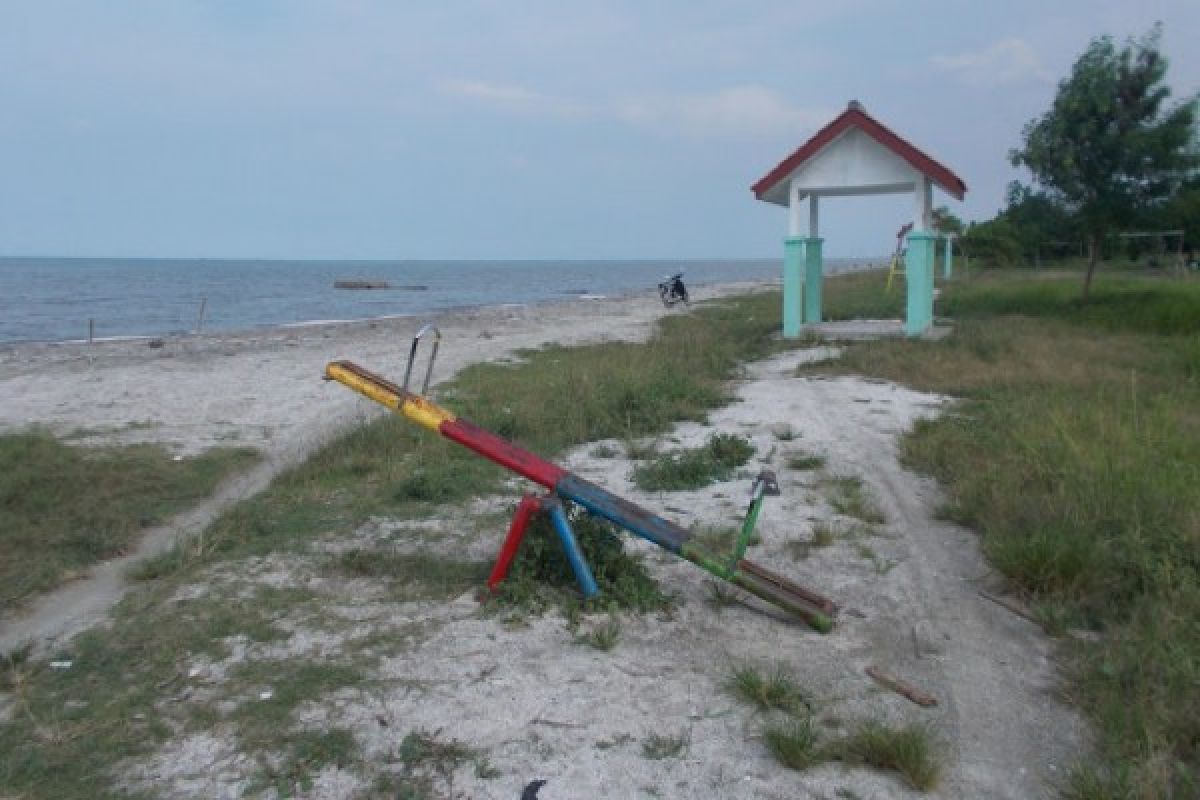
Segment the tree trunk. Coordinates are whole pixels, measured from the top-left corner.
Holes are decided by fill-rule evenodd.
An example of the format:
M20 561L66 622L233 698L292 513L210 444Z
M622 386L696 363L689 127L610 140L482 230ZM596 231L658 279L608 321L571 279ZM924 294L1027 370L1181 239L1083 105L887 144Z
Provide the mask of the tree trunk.
M1088 235L1087 243L1088 245L1088 263L1083 288L1082 299L1085 303L1089 298L1090 290L1098 257L1099 243L1099 236L1093 233Z

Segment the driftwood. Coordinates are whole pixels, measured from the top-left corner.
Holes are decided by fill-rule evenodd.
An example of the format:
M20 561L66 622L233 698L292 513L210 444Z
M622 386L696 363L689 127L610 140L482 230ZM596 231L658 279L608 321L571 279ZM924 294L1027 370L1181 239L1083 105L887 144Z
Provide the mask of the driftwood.
M1029 621L1037 625L1041 624L1033 614L1022 606L1016 601L1006 597L994 594L985 590L981 590L977 593L982 597L996 604L1012 613Z
M865 671L870 677L883 686L905 697L911 701L924 707L929 707L937 705L937 700L931 695L904 682L885 673L875 666L868 666Z
M337 280L334 284L334 288L341 289L387 289L391 288L390 283L385 280Z

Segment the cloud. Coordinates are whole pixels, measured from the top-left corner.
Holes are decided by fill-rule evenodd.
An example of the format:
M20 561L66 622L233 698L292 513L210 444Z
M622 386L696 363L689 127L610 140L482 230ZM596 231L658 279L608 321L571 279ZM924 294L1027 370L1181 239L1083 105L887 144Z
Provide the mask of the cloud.
M462 97L509 112L533 115L578 116L587 112L577 103L541 93L519 85L495 83L479 80L449 79L437 82L437 89L444 94Z
M660 128L681 129L695 136L770 136L778 134L791 134L810 129L827 120L831 115L827 112L795 107L777 92L761 85L741 85L705 94L674 95L631 98L618 103L615 112L618 118L633 124Z
M1008 38L996 42L985 49L953 55L935 55L930 62L937 68L949 73L968 86L985 87L995 87L1031 81L1043 82L1051 80L1052 76L1029 44L1022 39Z
M698 137L750 137L792 134L811 129L827 120L832 115L827 112L798 108L777 92L759 85L742 85L700 94L626 95L612 101L569 100L533 90L524 86L476 80L453 79L439 81L435 87L444 94L466 98L505 112L536 116L579 117L614 120L634 127L654 129Z

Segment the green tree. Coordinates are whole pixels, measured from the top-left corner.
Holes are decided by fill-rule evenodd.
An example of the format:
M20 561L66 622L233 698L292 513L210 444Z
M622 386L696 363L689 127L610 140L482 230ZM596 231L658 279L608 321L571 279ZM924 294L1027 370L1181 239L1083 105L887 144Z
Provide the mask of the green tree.
M1060 82L1052 109L1028 123L1023 132L1024 147L1009 154L1013 165L1028 167L1038 185L1076 216L1088 244L1089 256L1083 291L1085 300L1090 290L1100 244L1105 234L1143 208L1163 202L1197 163L1195 140L1196 102L1193 98L1169 108L1164 106L1171 92L1163 82L1168 64L1159 51L1160 23L1140 40L1130 40L1119 51L1110 36L1094 39L1076 62L1069 77Z

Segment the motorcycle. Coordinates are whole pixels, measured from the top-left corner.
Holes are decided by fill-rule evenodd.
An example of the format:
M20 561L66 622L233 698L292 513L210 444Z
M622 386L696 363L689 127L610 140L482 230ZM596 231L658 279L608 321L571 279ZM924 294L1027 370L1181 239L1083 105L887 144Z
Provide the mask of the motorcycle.
M682 280L683 273L679 272L667 277L658 284L659 295L665 307L669 308L681 302L686 306L690 303L688 292Z

